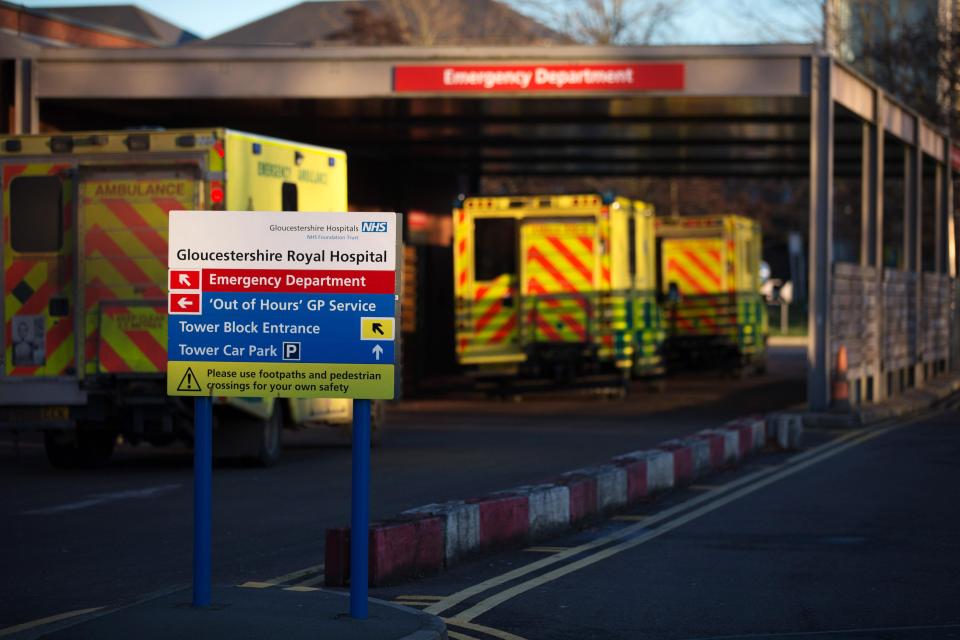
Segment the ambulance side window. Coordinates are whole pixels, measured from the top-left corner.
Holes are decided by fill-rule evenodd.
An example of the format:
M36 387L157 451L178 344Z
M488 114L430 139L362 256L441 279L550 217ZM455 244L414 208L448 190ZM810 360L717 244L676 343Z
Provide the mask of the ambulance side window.
M62 247L63 235L63 190L60 178L53 176L21 176L12 180L10 187L10 230L11 246L14 251L24 253L47 253L59 251Z
M282 211L298 211L298 189L295 183L284 182L282 185Z
M483 218L475 220L475 280L480 281L492 280L504 274L515 274L517 270L517 221L512 218L496 218L492 219Z

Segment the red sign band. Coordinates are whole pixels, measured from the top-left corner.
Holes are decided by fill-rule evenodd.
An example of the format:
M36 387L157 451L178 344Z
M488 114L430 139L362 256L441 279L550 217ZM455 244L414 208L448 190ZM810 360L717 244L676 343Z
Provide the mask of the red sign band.
M220 269L204 269L203 274L203 292L257 292L391 294L395 293L395 271L302 270L221 269Z
M433 91L456 92L530 92L553 91L683 91L685 80L685 66L680 63L639 63L635 64L555 64L533 65L498 65L398 66L394 68L394 92L420 92Z

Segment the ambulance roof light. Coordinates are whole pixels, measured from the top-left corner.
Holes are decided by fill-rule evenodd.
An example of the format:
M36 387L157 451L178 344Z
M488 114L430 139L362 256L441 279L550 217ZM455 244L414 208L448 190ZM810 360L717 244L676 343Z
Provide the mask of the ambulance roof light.
M52 152L57 153L70 153L73 149L73 141L72 137L67 135L68 136L52 136L50 139L49 145Z
M146 151L150 149L150 137L146 134L129 134L125 140L125 143L129 151Z

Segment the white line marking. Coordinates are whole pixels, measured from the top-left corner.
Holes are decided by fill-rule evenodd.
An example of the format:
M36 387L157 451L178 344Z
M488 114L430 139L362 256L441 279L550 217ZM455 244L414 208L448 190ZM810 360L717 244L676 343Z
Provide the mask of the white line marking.
M443 599L443 596L437 596L423 595L414 594L410 595L402 595L396 596L396 600L415 600L419 601L423 600L438 601Z
M148 498L180 488L182 484L172 484L133 490L128 490L102 494L93 494L82 500L55 506L22 512L21 515L47 515L83 509L119 500Z
M745 487L715 500L638 537L607 548L507 589L489 597L452 618L455 622L468 621L521 594L654 539L750 494L863 443L896 429L903 427L907 423L899 425L895 425L866 434L859 438L829 449L817 456L786 468Z
M0 630L0 637L6 636L48 624L50 624L71 618L80 616L102 610L104 607L89 608L77 610L54 615L5 628Z
M428 613L439 614L474 596L498 586L565 560L591 549L603 546L617 540L629 537L655 523L671 517L696 505L713 499L757 479L775 472L779 467L772 465L765 465L761 469L731 482L714 492L700 494L654 515L635 525L628 526L609 535L534 562L472 586L450 595L433 607L426 609ZM784 464L788 464L807 459L864 433L865 428L844 434L836 439L789 458Z
M292 586L290 587L285 587L282 589L286 591L297 592L310 592L319 591L319 588L299 586Z

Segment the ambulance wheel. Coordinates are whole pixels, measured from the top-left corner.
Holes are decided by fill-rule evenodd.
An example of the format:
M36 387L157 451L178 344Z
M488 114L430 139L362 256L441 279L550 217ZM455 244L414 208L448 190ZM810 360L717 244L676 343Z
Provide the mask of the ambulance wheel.
M370 435L371 447L378 445L382 440L386 424L386 403L382 401L372 401L371 406L371 433Z
M65 469L83 467L95 467L105 465L111 458L116 443L117 433L107 430L82 430L73 434L55 431L48 431L44 433L45 450L49 463L55 468Z
M379 445L382 440L386 424L386 402L375 400L371 402L371 417L370 444L371 448ZM352 444L353 431L352 422L346 426L345 437Z
M254 461L258 466L269 467L274 465L279 461L282 450L283 412L280 400L274 402L273 410L270 417L261 421L257 450L254 456Z
M79 452L76 441L74 439L59 432L48 431L44 433L44 443L46 455L49 463L52 467L59 469L67 469L79 466Z

